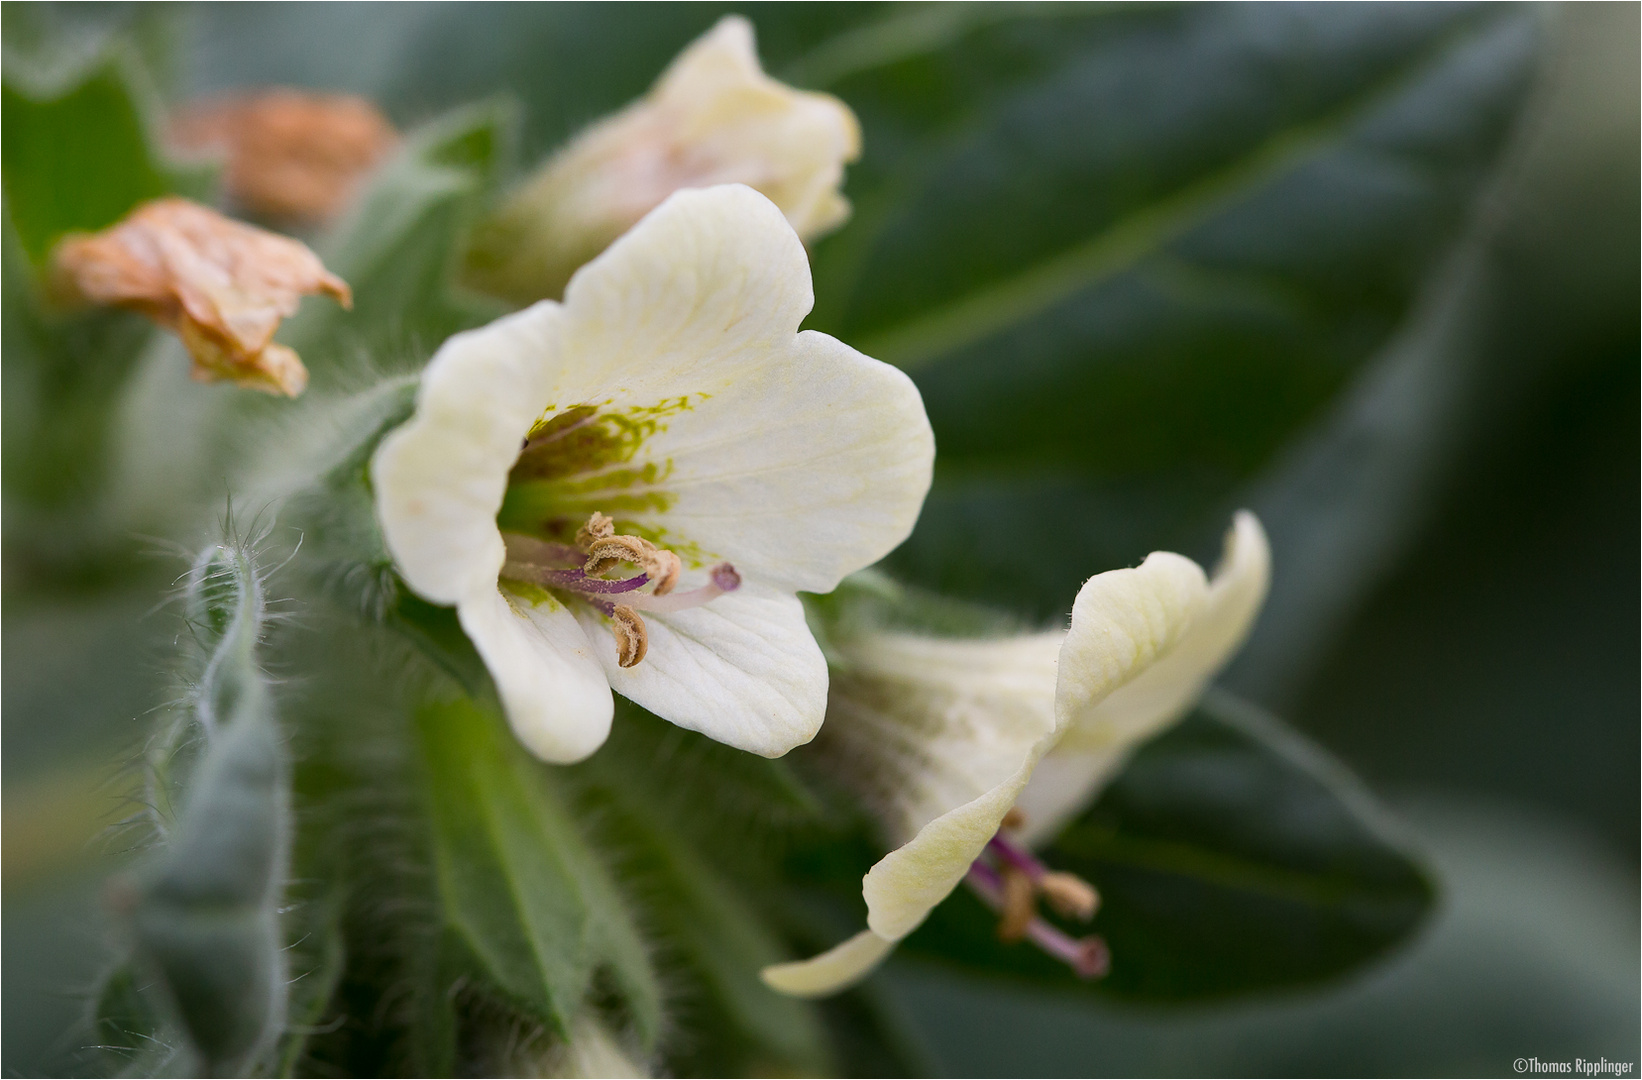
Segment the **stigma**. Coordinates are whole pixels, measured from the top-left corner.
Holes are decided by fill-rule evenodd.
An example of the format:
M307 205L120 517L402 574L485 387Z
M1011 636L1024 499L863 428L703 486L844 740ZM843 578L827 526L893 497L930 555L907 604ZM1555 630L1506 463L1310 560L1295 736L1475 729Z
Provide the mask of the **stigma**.
M707 585L681 592L675 591L683 568L680 556L639 536L616 533L614 519L595 510L576 534L574 545L556 543L517 533L503 533L507 557L499 577L540 585L563 597L583 601L609 618L616 641L619 667L634 668L648 653L648 633L641 611L668 613L700 606L740 587L740 576L728 562L712 566ZM622 574L627 566L638 572Z

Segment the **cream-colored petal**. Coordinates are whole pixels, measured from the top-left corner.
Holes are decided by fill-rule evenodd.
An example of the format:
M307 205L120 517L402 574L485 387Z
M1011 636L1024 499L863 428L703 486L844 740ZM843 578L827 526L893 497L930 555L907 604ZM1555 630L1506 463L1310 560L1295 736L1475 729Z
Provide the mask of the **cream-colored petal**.
M1137 743L1178 718L1195 701L1210 678L1223 666L1246 636L1264 600L1269 580L1269 546L1256 517L1241 511L1227 535L1222 559L1214 574L1202 612L1178 647L1123 689L1076 713L1057 750L1081 752Z
M1270 569L1270 548L1257 518L1242 511L1235 518L1200 614L1179 644L1131 682L1115 692L1074 709L1066 730L1050 757L1058 764L1035 779L1021 798L1027 816L1026 839L1032 843L1051 835L1095 798L1104 782L1119 771L1128 752L1178 719L1194 704L1206 685L1243 642L1266 596ZM1074 611L1073 634L1077 634L1078 616Z
M911 932L964 877L1025 787L1040 757L1053 746L1071 717L1139 675L1180 640L1202 608L1206 586L1201 569L1188 559L1168 553L1153 553L1140 567L1106 572L1086 581L1074 604L1072 624L1060 653L1056 684L1057 726L1037 740L1011 774L994 788L930 821L913 839L880 860L863 879L870 930L894 941Z
M775 990L795 997L821 997L843 990L863 978L881 962L893 948L894 944L869 930L864 930L831 949L808 960L766 966L761 973L762 980Z
M457 604L461 625L484 661L495 682L511 727L522 743L540 759L553 763L570 763L584 759L602 745L608 735L613 715L613 698L603 670L593 656L594 647L566 609L548 596L532 600L502 593L494 583Z
M568 518L606 511L699 566L726 559L748 578L789 590L829 592L844 575L880 559L909 534L930 482L935 447L920 395L905 374L818 332L795 332L811 301L808 265L802 246L775 206L751 189L732 185L677 193L575 277L566 295L563 342L564 370L556 378L555 410L591 405L634 440L630 454L560 486L559 504Z
M519 454L521 443L552 394L562 363L557 341L562 309L549 301L446 340L424 372L413 417L383 440L371 463L378 517L389 550L402 577L415 592L433 602L448 605L487 586L493 588L506 555L495 519L506 489L509 469Z
M1094 802L1107 783L1121 772L1136 746L1124 745L1089 751L1065 750L1058 747L1040 760L1030 780L1018 797L1016 806L1024 816L1024 823L1018 832L1019 840L1031 847L1052 841L1066 823Z
M675 193L573 277L566 291L566 350L576 360L579 383L587 396L560 405L596 402L598 394L619 394L645 406L691 391L690 383L721 370L719 357L761 357L791 336L814 303L810 273L803 245L774 204L751 188L731 184Z
M650 644L646 658L633 668L620 668L610 622L584 605L577 605L577 615L611 686L618 692L669 721L735 747L768 757L777 757L813 738L825 715L828 676L825 659L808 628L798 598L751 582L702 606L672 613L642 612ZM688 574L681 588L692 586Z
M726 15L704 34L689 45L675 58L657 81L651 96L671 105L688 106L722 93L770 81L763 71L757 55L753 26L744 16Z
M932 477L935 441L918 391L905 374L823 334L808 331L785 340L765 355L725 355L716 359L714 396L672 418L641 450L641 459L657 462L663 476L654 487L665 494L665 511L636 511L630 516L667 537L683 538L687 547L733 563L745 576L792 591L829 592L845 576L884 557L907 537L916 521Z
M904 843L935 818L988 792L1011 776L1043 737L1054 730L1056 666L1064 631L990 638L952 639L905 633L877 632L837 637L826 722L811 757L834 775L847 778L848 786L882 822L890 847Z

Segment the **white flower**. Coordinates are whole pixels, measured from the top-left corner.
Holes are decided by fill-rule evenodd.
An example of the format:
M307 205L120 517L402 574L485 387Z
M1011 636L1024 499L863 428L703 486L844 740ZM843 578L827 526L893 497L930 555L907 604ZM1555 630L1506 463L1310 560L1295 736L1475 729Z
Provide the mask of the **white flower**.
M1032 915L1032 892L1006 898L1011 873L1064 909L1088 918L1098 898L1078 879L1052 873L1000 830L1018 805L1030 827L1039 776L1072 740L1069 764L1040 800L1060 821L1092 799L1123 753L1180 716L1244 637L1264 595L1268 564L1267 542L1254 516L1242 513L1228 536L1225 558L1211 583L1195 563L1176 554L1154 553L1139 568L1110 571L1089 579L1075 599L1069 630L991 639L949 639L876 631L832 642L838 653L823 748L883 819L894 848L862 880L869 928L814 959L765 968L764 978L773 988L802 997L837 992L866 974L968 875L985 898L1005 908L1005 921L1026 913L1014 930L1089 975L1105 960L1098 938L1077 942ZM990 848L1002 861L1002 874L978 859Z
M805 250L777 207L749 188L730 185L675 194L571 280L564 303L545 302L447 341L425 369L414 417L384 440L371 465L378 515L394 564L410 589L432 602L451 606L492 674L516 735L538 756L557 763L582 759L604 742L611 721L613 689L674 723L759 754L777 756L813 737L824 715L828 672L795 593L831 591L843 576L880 558L908 535L930 482L934 442L918 393L906 375L816 331L797 332L813 301Z
M569 275L675 190L729 183L746 183L774 201L803 240L810 240L842 224L850 207L839 191L845 164L859 156L860 129L849 107L830 95L796 90L768 77L759 66L751 23L738 16L727 16L677 57L645 97L585 130L556 155L507 202L498 216L480 230L468 268L473 281L486 289L524 301L556 296Z

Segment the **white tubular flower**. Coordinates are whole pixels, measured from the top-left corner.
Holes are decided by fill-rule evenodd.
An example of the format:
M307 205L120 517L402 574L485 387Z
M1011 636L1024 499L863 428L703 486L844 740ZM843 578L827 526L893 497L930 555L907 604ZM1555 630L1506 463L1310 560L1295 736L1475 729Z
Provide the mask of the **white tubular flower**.
M877 631L833 642L838 653L823 749L884 822L894 849L862 879L869 928L815 959L765 968L764 980L775 989L798 996L821 996L841 990L864 976L964 879L1004 915L999 934L1010 940L1029 939L1088 978L1103 974L1108 957L1098 936L1076 941L1035 915L1040 894L1067 917L1091 919L1099 896L1082 880L1049 870L1016 840L1030 793L1068 735L1101 740L1099 754L1131 747L1180 715L1243 637L1264 592L1267 558L1264 537L1252 515L1240 514L1228 540L1227 556L1211 584L1191 559L1155 552L1139 567L1096 575L1078 593L1068 630L990 639L946 639ZM1079 808L1109 772L1088 775L1090 786L1068 799L1057 790L1055 806Z
M1182 644L1146 671L1082 714L1041 762L1017 803L1025 818L1020 837L1029 844L1044 842L1095 800L1106 781L1120 772L1131 751L1188 713L1208 683L1232 657L1248 635L1269 591L1270 547L1258 519L1247 511L1236 514L1203 609Z
M830 95L796 90L765 75L759 63L751 24L740 16L727 16L677 57L645 97L580 133L519 190L477 237L468 270L477 285L524 302L558 295L569 275L675 190L741 182L763 193L778 206L801 238L811 240L837 227L849 216L849 203L839 192L845 165L860 154L860 127L847 105Z
M747 187L730 185L676 194L572 279L564 303L545 302L445 342L424 373L413 418L383 441L372 463L378 518L395 565L411 590L434 603L450 605L489 668L517 737L544 761L571 762L593 753L609 733L615 689L659 716L739 748L774 757L812 738L824 716L828 672L795 593L831 591L843 576L879 559L909 534L931 480L933 437L916 388L905 375L821 333L796 329L813 302L805 250L777 207Z

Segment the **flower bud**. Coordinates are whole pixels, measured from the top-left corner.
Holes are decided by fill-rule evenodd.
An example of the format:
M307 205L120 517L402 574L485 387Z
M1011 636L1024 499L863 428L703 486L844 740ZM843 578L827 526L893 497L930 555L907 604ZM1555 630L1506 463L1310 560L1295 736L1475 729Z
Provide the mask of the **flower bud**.
M478 230L468 262L468 278L477 286L521 302L559 296L570 276L675 190L742 182L774 201L802 239L813 239L843 223L850 207L839 191L845 164L859 156L860 136L856 118L844 103L829 95L795 90L765 75L758 61L750 22L729 15L677 57L645 97L582 132L509 199L498 215Z

